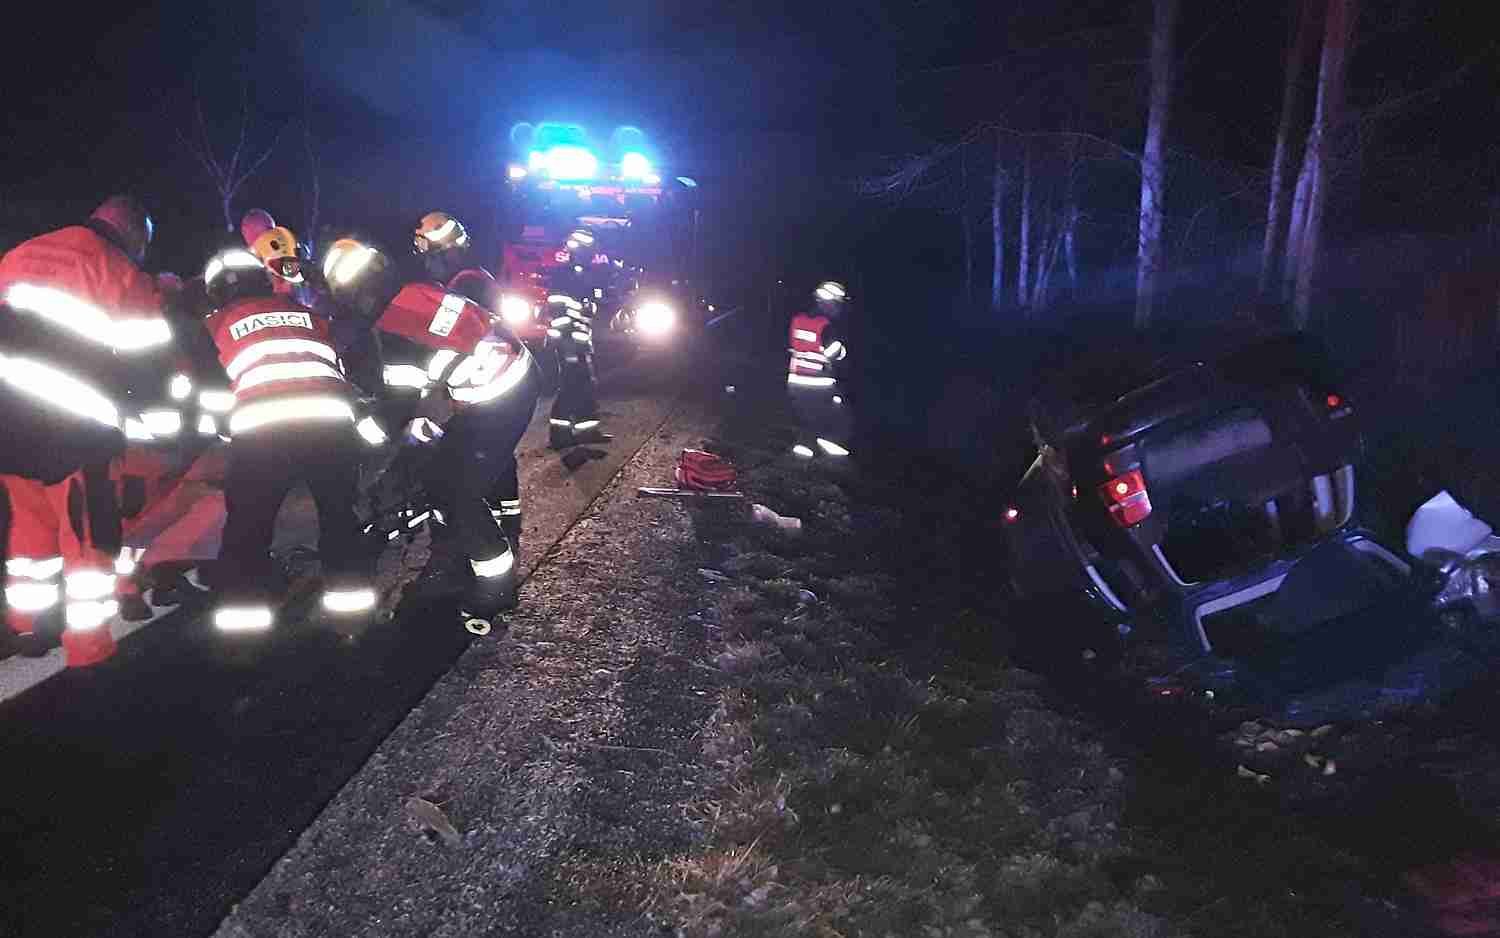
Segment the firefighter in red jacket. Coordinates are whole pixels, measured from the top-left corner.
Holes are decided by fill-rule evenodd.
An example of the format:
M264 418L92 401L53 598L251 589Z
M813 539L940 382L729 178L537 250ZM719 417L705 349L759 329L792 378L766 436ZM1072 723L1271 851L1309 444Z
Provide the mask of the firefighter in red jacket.
M813 313L799 312L792 319L789 330L788 392L802 432L793 449L794 454L803 458L818 456L838 458L848 456L849 418L843 390L838 383L838 369L848 354L841 320L848 300L846 287L839 283L828 280L814 290L816 305Z
M456 218L447 213L435 211L424 215L414 230L413 251L421 260L428 275L445 286L446 291L461 295L489 311L500 313L500 286L493 274L481 266L470 263L471 240L465 226Z
M361 242L345 238L335 243L324 259L324 275L334 295L353 316L370 324L386 394L408 399L407 440L431 448L421 472L434 509L434 551L427 575L428 582L463 584L462 617L467 629L483 634L497 615L516 605L517 553L521 529L520 499L515 450L535 411L540 388L534 364L524 345L487 310L436 285L418 282L398 287L384 254ZM467 560L468 571L450 571L444 566L457 560L449 546ZM515 509L497 518L491 504Z
M123 451L126 420L139 421L128 409L125 392L137 362L169 346L171 336L156 283L139 268L153 233L153 222L135 199L115 195L100 206L85 224L50 232L19 245L0 260L0 381L4 386L6 448L3 476L8 617L9 628L21 634L34 633L39 618L62 603L62 642L68 666L90 665L109 657L115 649L108 622L117 613L115 563L121 548L121 526L108 466Z
M262 247L261 256L236 248L212 257L204 272L205 287L215 309L205 321L236 401L227 421L231 440L225 492L227 514L220 553L208 580L216 593L214 625L221 632L265 632L277 617L271 585L273 569L270 553L277 513L288 492L299 482L306 482L318 507L319 552L323 573L322 609L329 616L360 616L372 613L377 601L369 555L360 549L360 530L355 508L362 435L382 438L372 423L357 419L357 398L333 346L328 318L275 292L273 279L297 279L301 267L293 242L280 252Z

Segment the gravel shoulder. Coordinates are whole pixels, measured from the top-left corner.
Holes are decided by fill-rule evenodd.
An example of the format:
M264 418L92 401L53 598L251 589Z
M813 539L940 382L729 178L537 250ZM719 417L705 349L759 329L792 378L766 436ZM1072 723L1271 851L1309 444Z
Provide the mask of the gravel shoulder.
M682 628L703 586L692 565L693 525L680 504L636 497L637 486L664 484L682 447L699 444L711 420L705 410L689 402L652 436L532 574L507 636L475 641L256 888L220 925L219 936L563 934L649 934L655 928L610 869L638 866L691 844L699 828L679 810L702 780L694 735L714 705L713 673L700 668L702 632Z

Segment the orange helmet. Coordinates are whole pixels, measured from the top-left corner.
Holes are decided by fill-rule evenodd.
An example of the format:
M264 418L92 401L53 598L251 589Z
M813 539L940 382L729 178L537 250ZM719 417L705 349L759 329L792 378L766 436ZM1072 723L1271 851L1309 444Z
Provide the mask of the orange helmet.
M113 195L92 212L91 218L104 224L117 236L126 252L138 263L143 261L148 247L154 235L154 222L142 204L131 195Z
M302 281L296 236L289 228L279 226L267 229L257 237L251 246L252 253L275 275L290 282L297 283Z

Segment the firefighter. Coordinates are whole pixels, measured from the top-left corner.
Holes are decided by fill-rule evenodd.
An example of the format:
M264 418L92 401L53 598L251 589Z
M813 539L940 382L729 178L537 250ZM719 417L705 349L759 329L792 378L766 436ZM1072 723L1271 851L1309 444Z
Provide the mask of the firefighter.
M838 371L847 354L842 321L848 297L846 288L838 282L826 281L814 290L815 308L812 313L799 312L791 320L789 331L788 393L800 426L799 437L792 452L799 457L810 459L816 456L839 458L848 456L849 418L843 390L838 383Z
M99 206L85 224L63 228L26 241L0 259L0 377L5 387L5 494L8 625L39 650L46 638L36 634L40 618L62 605L62 642L68 667L86 666L107 659L115 649L108 623L117 611L115 563L121 548L121 525L110 477L110 461L123 452L125 424L143 425L126 407L126 390L133 363L168 346L171 338L156 282L139 268L155 230L150 216L136 199L115 195Z
M371 418L357 419L355 395L333 347L328 318L279 294L272 281L301 276L294 240L277 247L264 243L285 229L269 229L258 238L253 252L233 248L210 259L203 278L213 310L205 322L236 401L227 421L231 440L225 492L227 514L220 553L208 580L216 593L213 623L220 632L265 632L275 624L271 549L277 513L286 496L299 481L307 484L318 507L319 553L323 571L322 608L326 616L355 617L371 614L377 604L369 555L360 549L360 530L355 508L362 435L371 443L385 437Z
M334 244L324 259L324 275L336 299L355 317L371 324L387 395L407 398L406 437L428 450L420 471L433 507L433 557L423 578L429 583L463 588L462 617L466 627L483 635L491 621L516 604L517 554L521 527L520 500L515 450L535 411L540 388L534 364L524 345L485 309L432 283L418 282L399 287L384 253L354 239L342 239ZM498 494L506 515L496 519L489 502ZM466 558L467 570L453 571L449 565Z
M598 429L600 424L593 357L592 314L595 308L591 301L582 301L565 293L555 293L548 296L548 324L547 340L556 358L558 389L550 416L549 446L561 450L580 444L606 441L612 438Z
M493 274L481 266L471 264L471 241L465 226L456 218L444 212L433 211L423 216L414 230L413 251L421 260L428 275L443 285L447 291L463 296L491 312L500 312L500 287Z

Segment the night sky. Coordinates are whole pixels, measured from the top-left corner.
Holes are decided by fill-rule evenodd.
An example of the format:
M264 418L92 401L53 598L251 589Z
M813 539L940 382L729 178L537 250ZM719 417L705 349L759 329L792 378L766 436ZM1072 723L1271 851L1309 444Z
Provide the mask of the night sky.
M174 136L188 126L194 88L226 141L242 80L259 115L258 140L286 125L275 156L239 195L237 212L259 203L295 226L304 215L306 179L301 121L309 117L322 163L322 221L372 227L396 239L420 213L441 206L493 232L510 129L516 121L569 120L602 131L624 123L644 128L675 172L699 177L714 208L714 257L721 277L742 282L810 265L809 256L851 266L857 242L877 230L927 264L952 263L953 222L855 199L849 182L893 157L957 136L980 119L1055 126L1072 120L1131 147L1140 145L1147 2L975 2L693 4L652 0L627 5L580 2L543 6L514 2L430 3L167 5L81 17L76 8L31 9L35 22L12 25L10 83L0 177L0 231L7 242L78 218L109 191L128 188L148 199L159 219L159 244L147 266L195 272L222 232L215 194ZM1347 224L1439 227L1471 224L1496 185L1497 70L1483 2L1369 1L1355 63L1353 96L1358 103L1410 94L1469 60L1491 54L1435 98L1408 105L1371 129ZM1270 161L1288 20L1284 3L1184 3L1171 145L1209 163L1255 173Z

